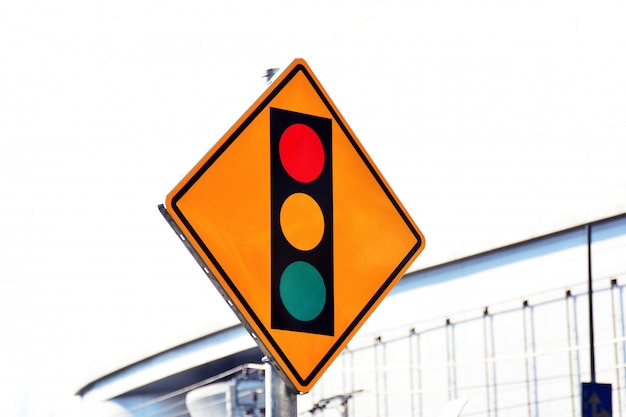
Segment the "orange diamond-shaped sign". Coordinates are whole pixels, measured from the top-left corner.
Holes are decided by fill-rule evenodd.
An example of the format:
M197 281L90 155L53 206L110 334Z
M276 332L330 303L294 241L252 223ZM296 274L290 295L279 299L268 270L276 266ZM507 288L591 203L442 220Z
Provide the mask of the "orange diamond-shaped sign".
M297 391L308 392L422 250L425 243L423 236L338 111L304 60L297 59L276 78L264 93L168 195L162 211L263 350L274 362L286 381Z

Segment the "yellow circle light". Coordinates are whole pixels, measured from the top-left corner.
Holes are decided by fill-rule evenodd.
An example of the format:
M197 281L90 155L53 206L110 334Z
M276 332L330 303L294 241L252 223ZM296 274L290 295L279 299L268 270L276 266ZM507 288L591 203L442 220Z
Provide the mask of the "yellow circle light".
M321 209L316 201L308 195L303 193L294 193L285 200L281 208L280 217L280 224L284 235L289 243L296 248L305 251L311 250L317 246L323 237L325 224L323 215Z

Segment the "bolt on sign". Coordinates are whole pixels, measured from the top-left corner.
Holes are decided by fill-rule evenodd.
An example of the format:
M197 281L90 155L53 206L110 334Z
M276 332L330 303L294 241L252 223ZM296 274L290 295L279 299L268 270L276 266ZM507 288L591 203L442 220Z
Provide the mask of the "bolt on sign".
M305 61L296 58L271 84L261 96L167 196L160 210L287 383L295 391L308 392L423 249L424 237L382 176Z

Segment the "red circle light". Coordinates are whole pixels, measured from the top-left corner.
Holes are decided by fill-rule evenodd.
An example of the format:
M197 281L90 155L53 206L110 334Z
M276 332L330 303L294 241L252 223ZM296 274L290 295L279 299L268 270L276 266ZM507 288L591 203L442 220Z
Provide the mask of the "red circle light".
M303 183L308 183L314 181L320 174L324 166L325 156L323 145L319 137L315 131L307 125L296 123L288 127L283 133L280 139L279 148L279 153L282 164L289 175L296 180Z

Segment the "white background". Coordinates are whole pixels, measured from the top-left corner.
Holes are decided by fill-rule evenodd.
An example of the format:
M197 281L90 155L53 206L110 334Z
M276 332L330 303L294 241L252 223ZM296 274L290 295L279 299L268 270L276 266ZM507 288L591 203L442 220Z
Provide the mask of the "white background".
M73 416L81 412L73 393L83 384L115 368L236 320L156 209L167 193L263 91L265 69L285 66L295 57L304 57L426 237L428 247L413 265L414 270L626 211L626 7L624 1L476 1L446 0L398 1L207 1L3 0L0 9L0 415L35 416Z

